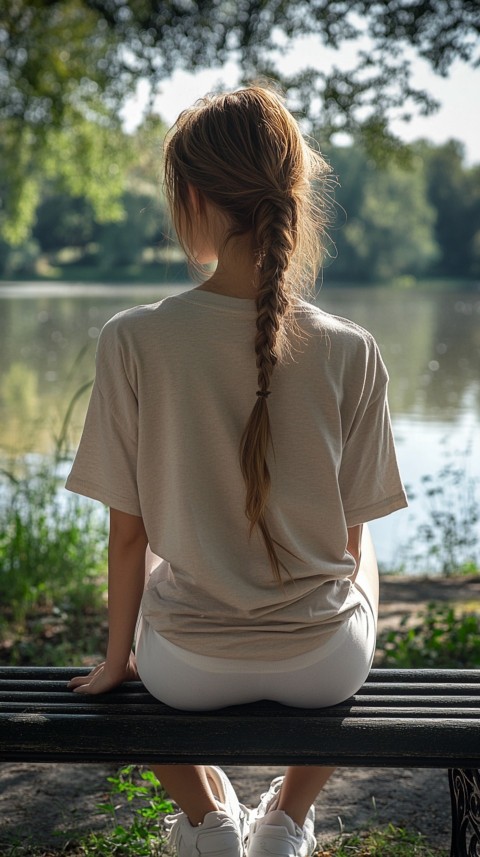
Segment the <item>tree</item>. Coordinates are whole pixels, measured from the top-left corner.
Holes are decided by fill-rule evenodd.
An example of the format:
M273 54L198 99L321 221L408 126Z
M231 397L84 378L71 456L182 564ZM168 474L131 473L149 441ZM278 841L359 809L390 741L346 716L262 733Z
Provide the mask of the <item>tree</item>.
M387 281L402 275L421 275L440 256L434 233L435 211L427 199L422 161L417 155L406 169L393 162L381 169L363 152L356 147L334 148L329 154L333 165L341 177L342 185L336 196L339 204L337 226L331 233L336 245L338 257L327 276L331 278L359 281Z
M96 226L92 206L82 197L71 196L66 193L49 192L48 184L42 190L42 197L35 216L36 221L32 231L33 237L38 243L40 250L44 253L53 253L66 247L75 248L82 253L94 239Z
M478 275L480 223L480 171L478 167L466 168L464 162L464 152L462 144L455 140L451 140L440 146L434 146L424 141L417 148L423 160L427 183L427 192L429 200L436 210L436 237L441 250L441 256L438 260L437 272L447 276L468 277Z
M468 274L478 279L480 276L480 166L478 165L471 169L469 173L470 183L470 208L473 226L470 248L470 265Z
M36 263L41 255L47 256L51 264L59 264L55 254L67 247L70 263L94 264L104 270L129 266L145 261L145 254L151 259L158 259L160 251L170 239L172 230L162 189L162 150L166 127L158 116L149 114L131 136L120 130L116 132L118 150L128 149L130 162L120 185L122 192L118 201L122 214L121 220L98 216L90 194L83 194L77 160L67 162L72 171L72 181L66 186L44 173L38 176L39 201L35 208L31 234L32 238L13 247L0 239L0 276L27 275L34 271ZM102 177L98 176L99 189L103 190ZM106 165L107 170L113 166L110 160Z
M20 244L29 234L39 199L41 182L46 177L57 183L58 189L89 199L99 220L119 220L124 214L119 200L123 192L125 171L129 161L129 149L121 128L118 109L134 81L120 73L118 56L119 44L101 17L78 0L50 3L11 0L8 18L0 21L0 78L6 85L0 87L0 235L10 244Z
M112 160L109 131L118 129L118 110L139 79L148 77L153 87L177 68L214 67L235 56L247 80L262 74L282 81L292 104L326 140L340 130L354 134L371 151L397 151L399 143L389 131L388 120L393 115L408 116L413 109L428 112L436 106L427 93L413 87L405 48L411 47L443 75L457 58L476 63L476 39L480 31L480 8L475 0L332 0L176 0L9 0L9 13L0 24L0 154L5 165L1 194L0 234L12 242L26 237L38 194L38 176L45 168L45 156L60 144L65 157L47 161L48 168L65 184L82 188L102 218L118 217L119 182L122 176L121 152L112 159L120 168L115 178L108 173L107 163ZM318 45L338 49L366 34L371 46L358 52L358 62L346 72L335 65L326 73L306 67L298 74L284 79L281 72L282 58L292 39L312 35L318 38ZM79 166L75 178L65 165L74 159ZM84 144L76 147L76 128L81 128ZM101 145L93 146L98 129Z

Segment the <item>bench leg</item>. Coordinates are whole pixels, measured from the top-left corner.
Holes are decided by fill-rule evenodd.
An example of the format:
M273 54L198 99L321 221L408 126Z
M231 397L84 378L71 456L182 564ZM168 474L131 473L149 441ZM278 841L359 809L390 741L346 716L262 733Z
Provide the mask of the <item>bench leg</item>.
M452 824L451 857L480 857L480 770L472 769L449 769L449 778L452 812Z

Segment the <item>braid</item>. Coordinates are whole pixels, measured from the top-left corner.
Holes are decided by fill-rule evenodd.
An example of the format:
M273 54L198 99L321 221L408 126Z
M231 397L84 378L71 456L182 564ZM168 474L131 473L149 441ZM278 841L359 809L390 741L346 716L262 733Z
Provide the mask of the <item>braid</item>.
M272 442L270 420L267 400L272 374L281 353L284 336L285 318L290 308L290 302L285 287L285 277L295 245L296 208L294 199L280 200L262 200L255 212L255 231L261 259L256 300L257 311L255 347L258 382L257 399L241 439L240 454L241 469L246 483L246 513L251 529L258 526L266 547L275 579L281 583L281 568L287 569L277 556L276 543L269 531L265 516L271 481L267 460L268 449Z

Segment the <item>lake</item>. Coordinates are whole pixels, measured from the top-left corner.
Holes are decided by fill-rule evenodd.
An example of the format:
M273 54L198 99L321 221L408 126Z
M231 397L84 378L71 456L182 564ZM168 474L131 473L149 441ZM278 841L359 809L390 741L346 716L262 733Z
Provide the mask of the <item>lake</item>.
M429 475L449 496L437 500L461 515L459 504L464 501L470 479L480 480L480 292L469 293L373 288L330 289L325 286L316 300L325 310L349 318L370 330L377 339L391 377L389 397L402 477L413 495L410 508L371 525L380 562L385 568L398 566L405 542L413 539L426 507L421 478ZM53 448L69 404L76 391L93 377L96 339L104 322L118 311L135 304L153 302L180 287L103 286L66 284L6 284L0 284L0 455L4 464L27 452L46 453ZM68 431L68 443L73 451L78 440L88 399L88 391L77 400ZM442 468L459 462L465 473L456 489L451 489L448 477L438 477Z

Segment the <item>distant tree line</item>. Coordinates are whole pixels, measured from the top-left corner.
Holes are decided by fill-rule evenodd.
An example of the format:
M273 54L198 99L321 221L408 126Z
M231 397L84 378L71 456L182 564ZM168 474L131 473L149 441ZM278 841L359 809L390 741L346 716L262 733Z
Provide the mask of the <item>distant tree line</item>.
M454 140L442 145L421 141L411 146L403 163L392 159L380 165L359 146L323 147L338 182L331 207L327 264L329 281L358 282L387 282L399 277L448 277L474 280L480 276L480 165L469 167L465 165L462 145ZM51 276L73 275L80 279L100 278L110 280L139 277L150 271L151 278L178 254L161 190L161 152L165 127L159 117L149 116L133 136L121 133L130 161L125 190L113 217L106 221L99 216L92 201L87 195L61 189L46 176L42 184L29 237L17 246L0 239L0 277L11 278L36 275ZM117 165L113 160L108 169L115 172ZM116 140L115 149L122 148Z
M220 79L224 63L234 60L242 82L267 78L279 82L289 104L319 139L335 142L337 133L347 134L377 160L396 157L403 145L392 129L391 118L406 120L433 112L439 106L430 93L418 87L410 58L420 56L436 74L445 75L456 60L476 66L479 60L480 6L477 0L265 0L103 0L12 0L0 4L0 37L0 237L9 245L18 247L28 239L38 206L45 197L44 178L60 196L84 198L99 225L124 217L124 177L130 163L130 152L121 135L121 111L140 83L149 85L153 94L178 69L217 68ZM286 74L284 58L298 40L309 40L300 69ZM328 54L326 68L311 64L312 49L318 57ZM340 59L351 54L348 68Z
M336 221L330 232L336 247L328 279L369 282L390 280L401 276L473 279L480 277L480 164L469 168L465 165L463 147L458 141L452 140L442 145L420 141L410 147L407 161L404 165L391 161L382 167L357 147L333 148L329 151L330 160L339 176L340 185L336 193L337 203Z

